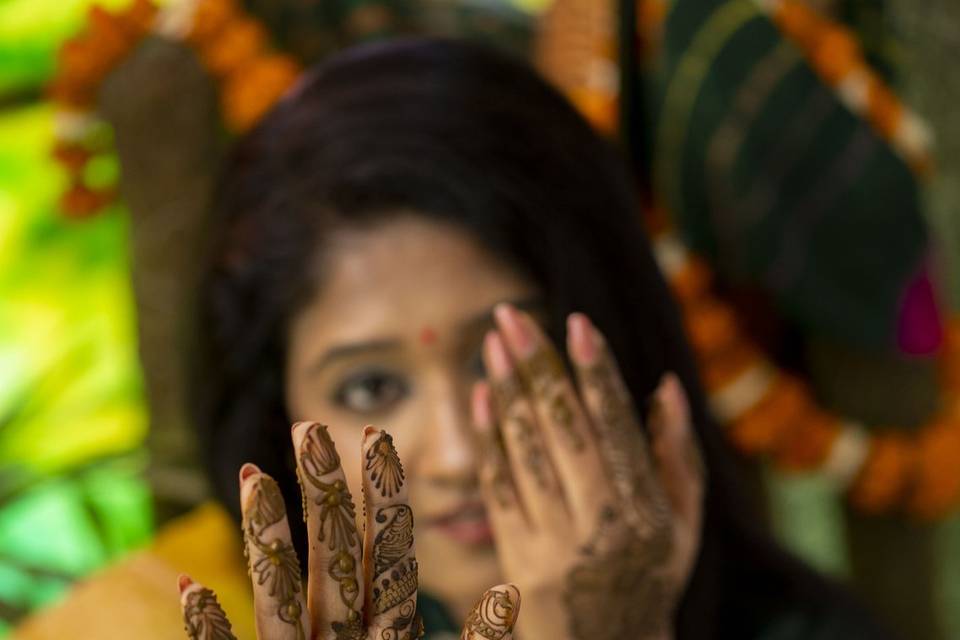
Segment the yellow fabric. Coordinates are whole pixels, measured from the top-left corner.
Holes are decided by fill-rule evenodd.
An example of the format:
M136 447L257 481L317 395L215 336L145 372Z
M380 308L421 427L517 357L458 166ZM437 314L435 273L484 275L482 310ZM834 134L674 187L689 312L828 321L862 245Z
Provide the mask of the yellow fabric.
M77 585L64 601L28 619L13 634L13 640L131 640L171 640L185 637L176 584L179 574L185 573L216 592L233 625L237 638L255 638L251 590L244 563L239 533L234 523L220 507L210 503L173 522L161 531L150 548L135 554Z

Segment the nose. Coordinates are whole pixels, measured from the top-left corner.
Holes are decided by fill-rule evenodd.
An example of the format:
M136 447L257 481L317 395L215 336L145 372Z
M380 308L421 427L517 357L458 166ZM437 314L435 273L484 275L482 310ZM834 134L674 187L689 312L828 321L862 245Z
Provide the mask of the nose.
M469 408L469 382L450 372L438 372L431 376L424 389L428 409L425 413L427 423L422 431L421 453L417 468L425 479L435 484L446 484L470 487L476 485L478 456L477 441L470 423Z

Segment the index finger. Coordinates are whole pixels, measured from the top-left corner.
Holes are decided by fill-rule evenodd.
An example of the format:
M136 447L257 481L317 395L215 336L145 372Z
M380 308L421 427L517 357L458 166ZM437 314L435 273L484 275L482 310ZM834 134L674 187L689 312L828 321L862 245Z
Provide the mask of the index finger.
M336 449L325 425L313 422L298 422L291 430L303 500L309 540L307 601L312 626L316 630L332 634L343 628L360 629L362 624L363 584L361 580L361 542L356 526L356 511Z
M370 638L385 639L419 637L420 623L416 609L416 600L418 585L418 567L414 551L413 526L413 513L407 502L407 491L404 472L391 437L387 432L367 426L364 432L362 447L364 490L366 517L364 549L365 573L367 581L367 610Z

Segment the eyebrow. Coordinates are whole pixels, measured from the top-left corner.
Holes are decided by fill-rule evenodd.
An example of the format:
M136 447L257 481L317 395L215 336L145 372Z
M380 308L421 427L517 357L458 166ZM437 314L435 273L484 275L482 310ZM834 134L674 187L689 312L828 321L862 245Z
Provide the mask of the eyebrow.
M364 354L398 350L402 347L402 341L398 339L378 339L337 345L327 350L308 367L308 374L314 374L338 360L355 356L359 354Z

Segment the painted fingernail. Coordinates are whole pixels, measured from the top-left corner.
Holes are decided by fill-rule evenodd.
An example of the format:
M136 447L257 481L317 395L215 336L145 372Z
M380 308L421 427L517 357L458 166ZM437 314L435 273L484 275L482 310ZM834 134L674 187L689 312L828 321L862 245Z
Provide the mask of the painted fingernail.
M372 425L366 425L363 430L362 435L361 446L363 447L366 443L369 438L380 433L379 429Z
M261 473L261 470L254 464L249 462L244 464L241 468L239 472L239 480L241 485L243 485L244 481L253 475L257 473Z
M182 573L178 578L178 589L181 594L189 588L193 583L192 579L188 576Z
M569 343L571 356L578 365L592 365L595 361L599 350L596 338L596 333L590 320L583 313L573 313L568 318L568 327Z
M487 362L492 377L498 379L503 379L512 375L513 369L509 354L499 332L495 331L491 331L485 336L484 347Z
M495 307L494 316L500 329L511 348L520 355L525 357L532 354L535 349L535 345L533 335L520 312L511 305L502 303Z

